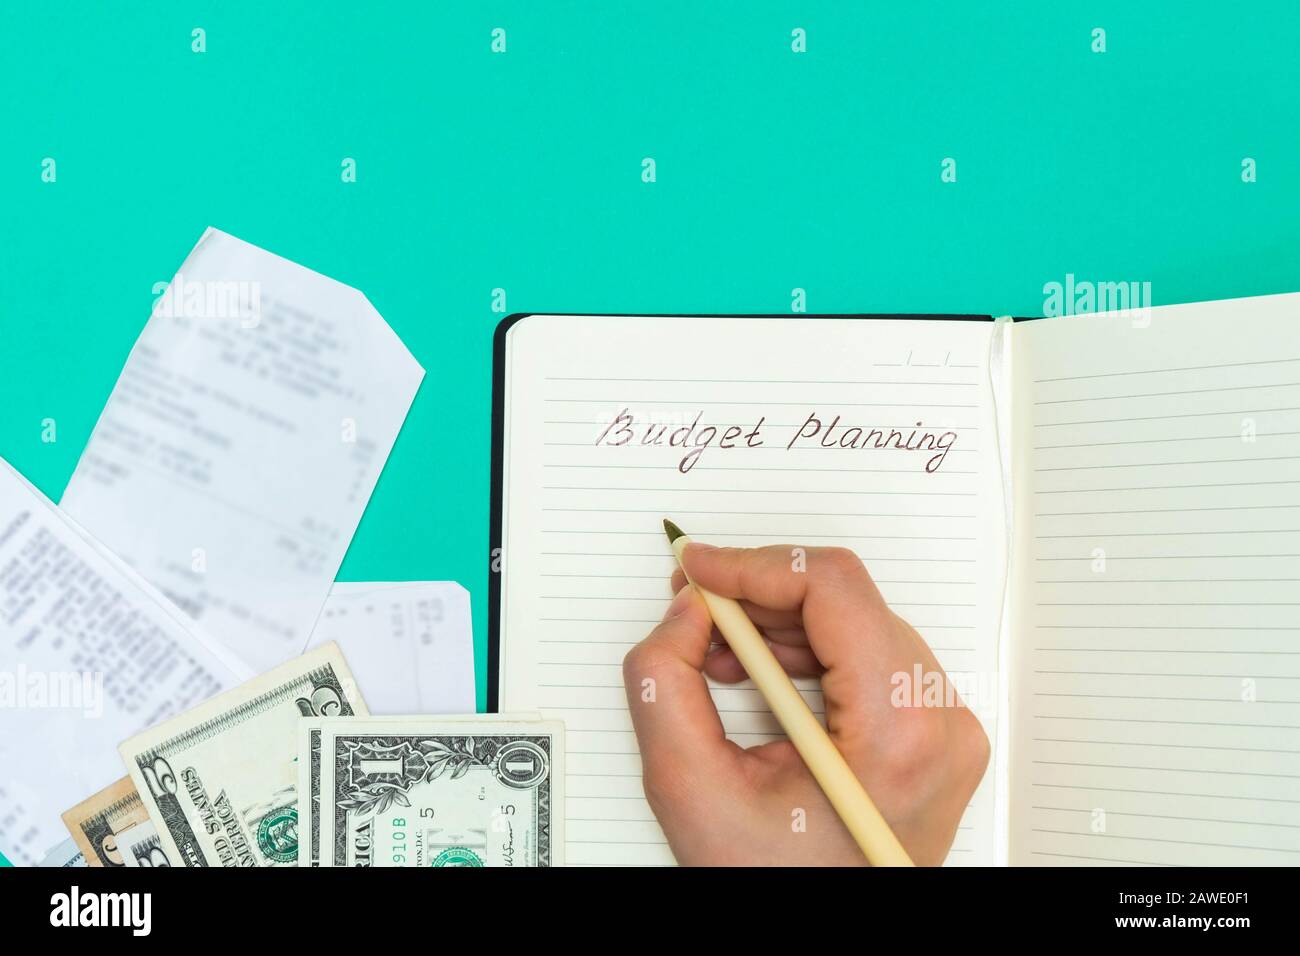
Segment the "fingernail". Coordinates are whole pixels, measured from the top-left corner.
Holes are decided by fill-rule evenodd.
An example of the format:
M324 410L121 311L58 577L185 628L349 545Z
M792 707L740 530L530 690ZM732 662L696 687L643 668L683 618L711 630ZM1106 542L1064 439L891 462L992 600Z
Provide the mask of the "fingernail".
M665 621L670 620L679 616L686 611L693 599L692 593L693 589L692 585L686 584L676 595L670 604L664 617Z
M717 546L701 542L692 541L685 547L684 552L687 553L703 552L705 551L716 550Z

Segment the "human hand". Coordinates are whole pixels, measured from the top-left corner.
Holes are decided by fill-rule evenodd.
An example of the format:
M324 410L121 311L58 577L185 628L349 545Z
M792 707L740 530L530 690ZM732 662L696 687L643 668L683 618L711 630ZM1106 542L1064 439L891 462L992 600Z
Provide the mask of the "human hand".
M850 550L806 547L801 571L790 545L738 550L691 543L682 560L697 586L738 600L766 637L775 656L791 676L820 676L829 735L917 865L942 864L953 841L961 817L988 764L989 742L979 722L965 706L894 706L894 675L912 675L918 662L923 674L946 675L919 633L887 607L862 562ZM679 863L687 865L861 865L866 860L789 740L780 740L745 749L727 739L704 677L731 684L746 678L739 661L714 630L704 601L679 570L673 575L674 598L663 621L624 658L624 680L641 753L645 793Z

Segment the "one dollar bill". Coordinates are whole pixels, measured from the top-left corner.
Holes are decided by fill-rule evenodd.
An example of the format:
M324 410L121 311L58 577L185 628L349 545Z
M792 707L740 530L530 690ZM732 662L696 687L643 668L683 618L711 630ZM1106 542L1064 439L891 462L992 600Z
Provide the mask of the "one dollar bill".
M564 726L559 722L484 715L474 716L304 720L300 727L300 767L304 781L301 812L319 848L303 864L330 867L559 866L563 860Z
M296 753L297 727L300 718L316 716L346 717L367 712L337 645L331 643L274 669L120 745L131 779L157 830L157 848L163 858L191 867L297 865L299 839Z

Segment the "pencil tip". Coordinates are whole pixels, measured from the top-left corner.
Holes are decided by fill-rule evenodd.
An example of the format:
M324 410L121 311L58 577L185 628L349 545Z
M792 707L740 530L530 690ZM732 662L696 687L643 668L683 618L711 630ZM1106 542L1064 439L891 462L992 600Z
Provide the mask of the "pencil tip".
M665 518L662 522L669 541L671 543L684 536L684 532L673 522Z

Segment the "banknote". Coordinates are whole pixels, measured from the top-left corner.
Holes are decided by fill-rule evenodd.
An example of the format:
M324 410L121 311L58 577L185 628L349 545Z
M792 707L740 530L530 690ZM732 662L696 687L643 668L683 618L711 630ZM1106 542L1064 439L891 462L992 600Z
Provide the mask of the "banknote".
M562 723L555 721L519 721L492 714L469 718L418 717L304 721L300 729L300 767L315 764L303 795L303 815L310 815L319 844L318 865L328 867L556 866L563 863L563 824L564 741Z
M320 743L323 729L332 725L334 718L305 718L299 722L299 819L301 832L306 835L307 849L299 855L299 866L314 867L321 865L322 828L330 821L323 821L319 812L321 767ZM400 718L384 718L388 720L419 722L422 726L434 723L441 727L453 724L476 723L493 720L514 723L540 722L542 718L538 712L522 712L502 715L454 714Z
M129 837L132 845L151 836L156 836L156 829L150 820L147 810L130 777L125 777L65 812L61 817L90 867L118 867L135 865L124 852L123 843Z
M352 676L336 644L330 643L272 670L122 744L120 750L130 770L130 776L156 828L162 858L186 867L297 865L299 836L297 785L297 722L303 717L322 716L345 717L367 713Z
M118 849L125 867L144 868L169 867L175 865L162 847L161 837L151 820L124 832L118 839Z
M36 866L42 867L57 868L72 868L85 867L89 865L85 856L75 841L69 838L49 850Z

